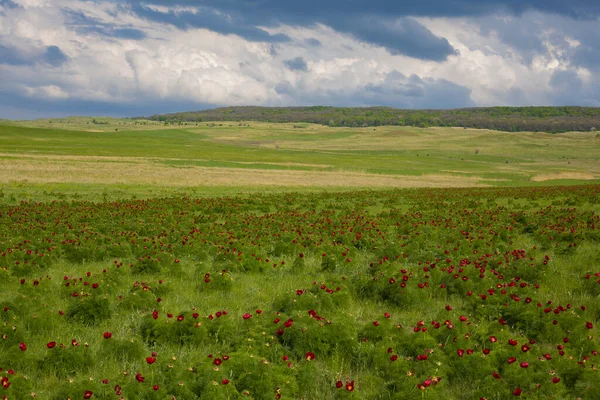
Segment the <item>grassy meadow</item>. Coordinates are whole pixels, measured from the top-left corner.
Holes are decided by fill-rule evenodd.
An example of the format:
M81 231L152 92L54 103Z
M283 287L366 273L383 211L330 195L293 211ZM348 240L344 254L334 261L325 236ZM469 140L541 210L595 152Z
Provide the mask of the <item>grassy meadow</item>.
M600 140L595 133L510 133L471 129L394 127L334 128L308 124L206 123L170 126L150 121L83 117L0 123L0 399L25 399L373 399L595 399L600 391L600 215Z
M359 188L524 186L537 185L587 183L600 178L600 162L597 156L600 140L595 133L514 133L456 128L373 127L369 128L333 128L309 124L227 123L204 123L166 126L154 121L78 117L61 120L26 121L0 125L0 181L5 192L17 197L27 196L32 191L69 195L74 187L81 193L109 192L142 194L148 190L187 191L196 194L254 192L258 190L301 190Z

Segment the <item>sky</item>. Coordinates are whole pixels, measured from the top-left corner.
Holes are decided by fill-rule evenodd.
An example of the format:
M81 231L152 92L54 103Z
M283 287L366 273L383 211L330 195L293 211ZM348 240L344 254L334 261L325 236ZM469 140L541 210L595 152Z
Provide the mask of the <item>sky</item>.
M239 105L288 106L313 105L358 106L380 105L402 108L454 108L503 105L567 105L600 106L600 0L591 0L225 0L0 0L0 118L21 119L75 115L135 116Z

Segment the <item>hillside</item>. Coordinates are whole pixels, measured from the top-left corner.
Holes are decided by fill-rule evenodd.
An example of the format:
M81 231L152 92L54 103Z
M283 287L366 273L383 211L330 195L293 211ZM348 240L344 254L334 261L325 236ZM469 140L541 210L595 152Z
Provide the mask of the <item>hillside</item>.
M331 127L309 123L225 122L185 122L177 125L136 120L116 120L87 118L44 121L28 121L0 126L0 199L27 199L32 190L54 199L62 199L64 193L83 191L96 193L101 200L106 192L147 194L152 190L172 193L187 189L204 193L236 193L240 191L255 191L367 188L512 186L531 186L598 182L600 171L596 149L600 143L597 133L572 132L560 134L524 132L519 133L443 127L428 128L389 126L361 128Z
M360 108L319 106L301 107L229 107L198 111L154 115L146 118L153 120L172 123L210 121L254 121L296 123L301 122L334 126L353 127L392 125L422 127L460 127L486 129L514 132L527 131L536 131L556 133L571 131L594 131L600 127L600 108L586 107L499 107L442 110L428 110L398 109L386 107L376 107Z

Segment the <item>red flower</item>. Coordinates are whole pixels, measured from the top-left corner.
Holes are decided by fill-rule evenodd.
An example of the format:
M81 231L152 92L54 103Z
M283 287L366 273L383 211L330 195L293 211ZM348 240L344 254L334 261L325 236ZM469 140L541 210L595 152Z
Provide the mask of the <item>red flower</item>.
M146 360L146 362L150 365L154 364L156 362L156 358L154 357L147 357Z
M586 328L588 329L592 329L593 327L593 326L592 322L588 322L590 321L586 322Z
M378 325L379 327L379 323L376 319L376 321L373 321L373 325L377 327Z
M516 357L511 357L508 359L508 363L511 364L517 361Z
M306 352L306 353L305 357L307 361L311 361L311 360L315 359L316 355L314 353L310 352Z
M226 385L230 383L231 382L227 379L224 379L220 382L224 385Z
M54 348L56 346L56 342L54 341L49 342L47 344L47 348L50 349Z
M251 314L247 313L243 315L242 318L246 320L251 318L252 316Z
M213 360L213 364L217 366L221 365L222 364L222 360L220 358L216 358Z
M347 391L354 391L354 380L347 382L346 383L345 387Z
M137 375L136 373L135 379L139 382L141 383L145 381L145 378L141 375L143 374L139 373Z
M336 383L336 388L338 388L338 389L343 387L343 382L338 380Z
M160 389L159 385L153 385L153 389L154 391L158 391Z
M293 319L289 319L284 323L284 327L287 328L291 327L293 323Z
M178 321L180 322L184 320L184 316L183 315L179 315L177 318Z
M520 366L522 367L520 368L528 368L529 366L528 362L521 362Z
M262 310L261 309L257 309L256 311L257 312L255 313L260 315L262 312Z
M26 351L27 349L27 345L23 342L22 341L19 345L19 347L21 350L22 351Z
M463 357L464 353L464 350L463 349L459 349L458 348L457 353L459 357Z
M106 339L110 339L112 337L112 333L110 332L104 332L103 337Z
M93 392L88 390L89 391L85 391L84 395L84 399L88 399L92 398L93 394Z
M522 393L522 389L518 388L517 388L513 391L513 395L516 396L520 396Z
M394 356L390 357L390 361L392 361L392 362L397 360L398 359L398 355L392 355Z

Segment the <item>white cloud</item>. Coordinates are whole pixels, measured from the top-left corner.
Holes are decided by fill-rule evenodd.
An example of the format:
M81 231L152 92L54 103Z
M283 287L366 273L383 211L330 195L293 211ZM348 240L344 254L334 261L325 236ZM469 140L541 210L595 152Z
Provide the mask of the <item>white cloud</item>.
M598 78L590 69L571 65L571 54L583 45L576 31L564 35L564 46L555 40L566 17L552 17L553 29L532 31L545 23L546 14L530 13L514 17L491 17L497 25L483 30L484 21L473 18L421 18L417 20L438 37L446 38L459 53L442 62L426 61L400 55L392 55L382 47L370 45L323 25L264 27L271 34L283 33L292 41L275 44L248 41L239 36L219 34L205 29L180 30L168 25L145 20L109 1L83 2L72 0L19 0L20 8L4 8L0 13L0 45L18 48L24 58L32 60L49 46L57 46L69 60L61 65L50 65L39 62L28 65L0 64L1 79L6 81L0 88L0 95L15 94L33 99L81 101L124 104L189 104L189 110L196 104L233 105L288 105L327 102L342 104L383 104L405 106L440 107L474 103L478 105L521 104L555 104L559 99L557 90L570 90L568 85L549 85L556 71L573 71L584 83L570 99L596 104L600 97L588 88L599 87ZM145 33L135 40L111 37L69 22L73 15L83 15L101 25L135 30ZM529 40L534 45L539 36L541 49L529 54L517 43L511 42L503 30L508 26L532 30ZM289 70L283 63L299 57L306 63L306 70ZM458 99L434 98L441 93L460 95ZM156 11L167 12L170 8L153 6ZM179 7L176 12L191 12L188 8ZM0 107L1 111L15 108Z

